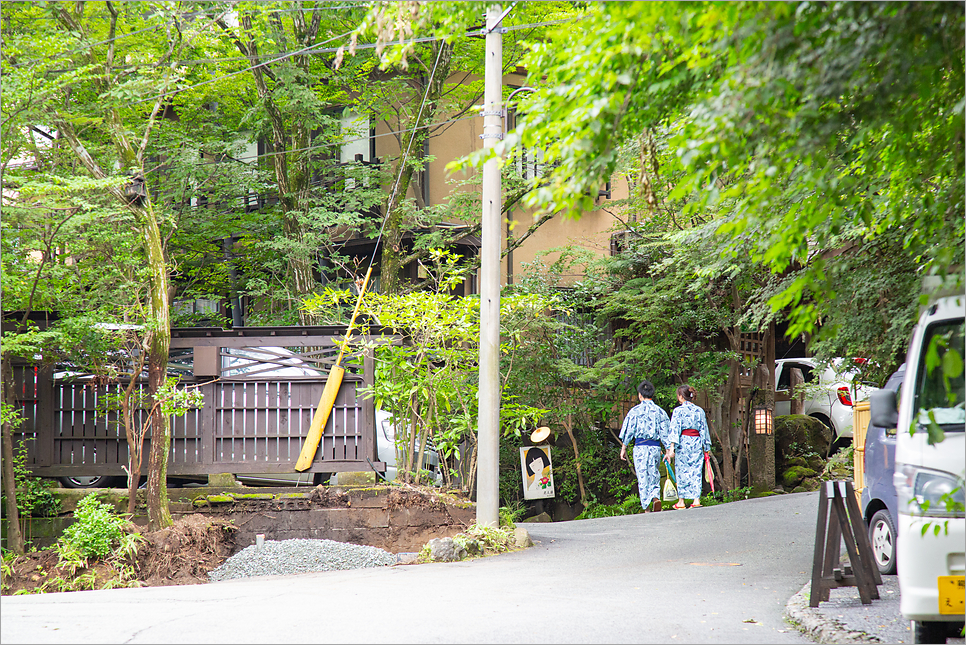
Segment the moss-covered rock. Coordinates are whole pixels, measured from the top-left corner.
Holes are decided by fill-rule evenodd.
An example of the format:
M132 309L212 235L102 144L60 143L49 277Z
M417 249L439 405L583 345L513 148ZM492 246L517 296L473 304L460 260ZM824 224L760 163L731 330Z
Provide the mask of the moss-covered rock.
M800 466L795 466L785 470L782 475L783 486L787 489L792 489L809 477L815 477L818 473L811 469Z
M804 457L796 456L785 459L784 464L783 463L785 469L797 466L802 467L812 468L814 470L821 470L821 466L817 469L809 465L809 464Z
M780 467L789 459L796 457L802 457L807 460L814 456L823 457L827 454L832 441L831 431L820 420L804 415L784 415L775 417L774 422L776 450L776 460Z
M810 468L818 472L824 470L825 464L825 460L819 456L815 455L816 456L809 457L805 465Z
M801 486L807 491L811 492L819 489L822 484L821 480L817 477L810 477L802 481Z

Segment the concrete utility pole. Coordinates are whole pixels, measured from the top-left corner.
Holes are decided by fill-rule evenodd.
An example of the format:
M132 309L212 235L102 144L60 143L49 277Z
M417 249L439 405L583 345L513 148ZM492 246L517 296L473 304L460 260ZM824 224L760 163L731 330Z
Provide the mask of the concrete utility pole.
M500 320L502 191L499 160L495 158L486 161L483 169L482 190L482 226L480 284L481 308L480 333L478 444L477 479L477 524L495 527L499 526L499 436L500 414L499 343ZM503 138L502 115L502 34L498 27L502 18L500 5L491 5L486 14L486 25L483 117L484 121L482 138L485 149L494 146Z

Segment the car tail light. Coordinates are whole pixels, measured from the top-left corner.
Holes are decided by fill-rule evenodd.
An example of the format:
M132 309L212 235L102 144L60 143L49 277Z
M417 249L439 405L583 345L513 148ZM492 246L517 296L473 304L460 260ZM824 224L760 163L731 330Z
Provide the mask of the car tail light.
M837 394L840 402L844 405L848 406L852 406L853 404L848 387L843 386L837 389Z

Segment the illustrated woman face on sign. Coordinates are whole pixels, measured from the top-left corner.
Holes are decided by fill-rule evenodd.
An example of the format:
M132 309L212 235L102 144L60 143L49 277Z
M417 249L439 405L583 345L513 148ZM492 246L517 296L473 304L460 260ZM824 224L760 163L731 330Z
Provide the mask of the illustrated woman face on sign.
M525 461L528 475L527 480L530 485L535 480L542 479L545 469L549 467L550 463L549 457L543 449L535 447L528 450L525 457Z

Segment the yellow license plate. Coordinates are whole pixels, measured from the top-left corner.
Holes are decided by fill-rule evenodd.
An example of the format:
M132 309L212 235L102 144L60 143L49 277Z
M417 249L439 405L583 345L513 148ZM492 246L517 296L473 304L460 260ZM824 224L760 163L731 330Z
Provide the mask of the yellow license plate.
M966 576L961 575L957 576L939 576L937 581L939 596L939 610L940 614L945 614L962 615L966 606Z

